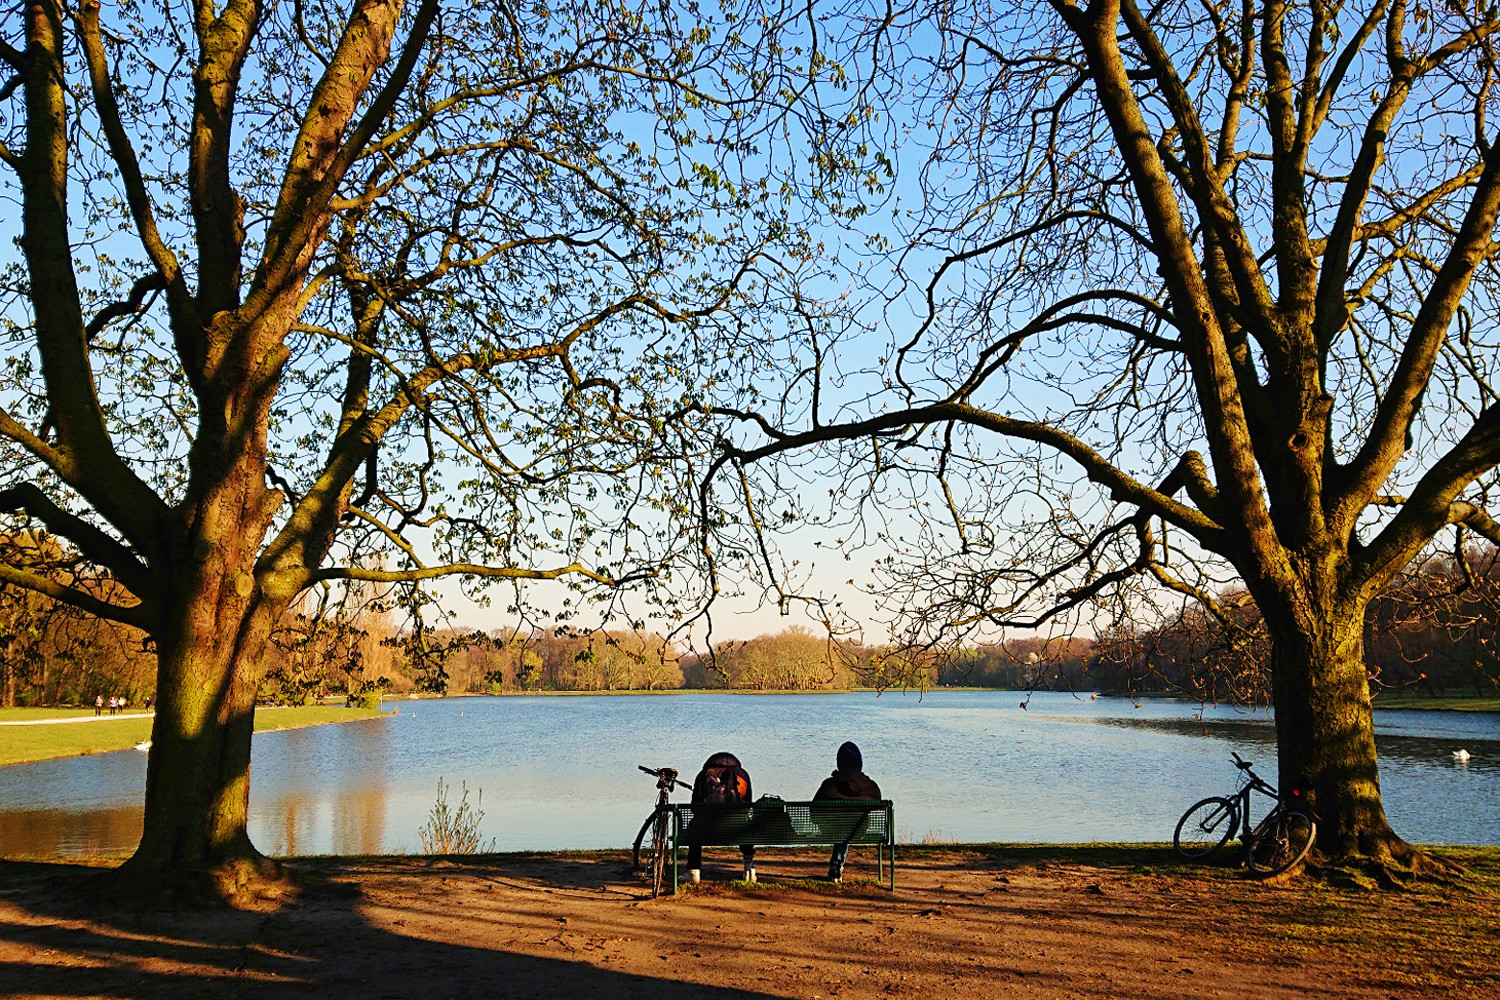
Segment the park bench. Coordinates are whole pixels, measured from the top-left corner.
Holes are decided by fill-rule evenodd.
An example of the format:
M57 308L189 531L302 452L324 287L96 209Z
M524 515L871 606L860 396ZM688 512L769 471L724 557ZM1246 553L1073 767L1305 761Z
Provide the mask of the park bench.
M758 847L832 847L838 845L875 845L877 850L877 874L880 881L888 881L889 888L894 890L894 856L895 834L893 801L887 800L833 800L787 801L765 796L748 807L697 807L686 804L671 804L672 892L677 892L679 850L695 842L706 847L752 844Z

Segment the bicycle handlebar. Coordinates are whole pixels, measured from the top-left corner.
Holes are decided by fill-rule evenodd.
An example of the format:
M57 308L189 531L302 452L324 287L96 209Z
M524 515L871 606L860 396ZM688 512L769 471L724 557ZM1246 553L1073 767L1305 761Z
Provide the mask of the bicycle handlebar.
M671 785L678 786L686 790L691 791L693 787L677 779L678 770L670 768L650 768L643 765L638 765L638 769L660 780L664 778L669 781Z

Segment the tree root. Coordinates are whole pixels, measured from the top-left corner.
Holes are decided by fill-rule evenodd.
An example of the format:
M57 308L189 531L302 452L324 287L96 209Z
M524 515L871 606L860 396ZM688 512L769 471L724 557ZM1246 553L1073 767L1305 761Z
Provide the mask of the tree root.
M228 907L245 910L264 911L279 909L298 895L298 888L281 865L274 860L254 852L199 865L162 865L137 855L118 868L104 874L99 884L98 902L130 910L174 910Z
M1308 863L1308 870L1324 881L1336 886L1369 890L1408 891L1422 885L1435 884L1463 887L1468 872L1463 866L1400 840L1381 839L1360 845L1360 852L1334 857L1320 856Z

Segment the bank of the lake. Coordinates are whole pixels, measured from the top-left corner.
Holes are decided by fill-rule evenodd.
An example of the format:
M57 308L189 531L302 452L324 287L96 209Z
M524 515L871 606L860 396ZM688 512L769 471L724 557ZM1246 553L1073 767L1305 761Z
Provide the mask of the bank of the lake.
M41 761L74 756L127 750L150 738L153 715L142 712L95 716L92 709L63 710L42 708L0 709L0 766ZM255 732L275 731L382 718L386 714L378 710L326 705L299 707L264 707L256 709Z

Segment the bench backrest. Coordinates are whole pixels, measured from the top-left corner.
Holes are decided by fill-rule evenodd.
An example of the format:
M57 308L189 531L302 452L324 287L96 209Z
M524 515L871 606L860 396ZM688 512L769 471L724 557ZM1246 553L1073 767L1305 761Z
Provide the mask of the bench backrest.
M673 805L675 838L682 842L709 845L753 844L767 846L833 845L842 843L863 844L891 844L894 840L892 800L822 800L789 802L762 798L750 807L695 807L691 805Z

